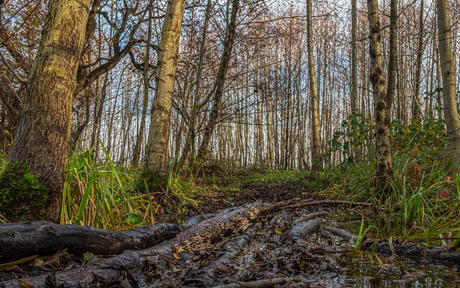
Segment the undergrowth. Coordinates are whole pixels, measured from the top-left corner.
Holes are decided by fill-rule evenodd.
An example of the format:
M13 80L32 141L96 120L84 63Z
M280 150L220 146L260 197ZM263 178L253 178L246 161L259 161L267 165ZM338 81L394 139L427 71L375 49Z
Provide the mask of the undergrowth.
M68 224L72 223L113 230L128 230L141 225L155 225L155 216L167 206L176 211L184 211L174 206L193 205L198 206L198 201L191 198L204 192L192 182L183 180L178 177L171 175L166 183L154 191L147 189L140 190L138 181L141 171L136 168L129 168L114 164L103 147L105 153L106 161L97 164L91 157L91 151L78 151L73 154L67 168L67 176L63 193L63 203L61 213L61 224Z
M347 159L355 147L364 148L368 153L359 161L352 163L345 161L336 167L326 169L322 174L322 180L328 183L328 187L322 192L330 196L345 198L351 201L367 201L375 204L381 217L397 223L403 223L412 227L405 235L398 235L402 238L408 239L421 238L428 244L432 241L440 238L453 240L444 243L450 243L449 247L455 250L459 248L459 241L454 238L460 238L460 175L452 172L453 165L448 162L447 137L443 120L439 121L434 118L427 119L423 125L419 122L406 126L401 125L400 121L396 120L391 123L391 130L393 161L394 168L393 177L389 184L391 193L387 194L375 190L375 155L372 147L373 129L372 125L362 125L359 129L357 123L369 123L369 119L357 120L360 116L354 116L342 124L342 130L338 132L332 142L333 151L341 151ZM324 160L328 160L332 151L325 155ZM359 130L364 126L366 130Z

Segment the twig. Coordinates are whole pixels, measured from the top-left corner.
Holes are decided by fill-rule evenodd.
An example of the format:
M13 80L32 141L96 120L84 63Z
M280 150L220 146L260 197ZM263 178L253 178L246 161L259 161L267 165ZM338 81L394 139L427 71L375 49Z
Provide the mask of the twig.
M356 202L337 200L319 200L315 201L311 201L303 202L298 203L298 204L281 207L283 209L297 208L302 207L313 205L330 204L335 204L340 205L342 204L354 206L363 206L370 207L371 205L370 203L362 202Z
M292 199L284 201L274 204L268 206L260 210L260 215L265 215L273 211L284 208L286 206L290 205L299 201L301 199L299 198L295 198L293 199Z
M234 282L236 283L225 285L212 287L215 288L265 288L283 284L289 281L289 279L287 278L274 278L276 279L262 280L251 282Z
M17 80L23 84L26 84L26 80L25 80L14 71L14 69L10 66L9 62L5 59L2 53L0 53L0 56L3 61L6 65L9 70L10 70Z

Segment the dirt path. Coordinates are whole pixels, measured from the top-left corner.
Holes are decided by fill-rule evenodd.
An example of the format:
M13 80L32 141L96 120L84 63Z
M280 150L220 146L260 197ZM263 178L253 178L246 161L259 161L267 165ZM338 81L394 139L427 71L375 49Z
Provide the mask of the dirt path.
M245 230L225 238L209 250L190 255L187 261L169 260L158 256L144 268L145 287L215 287L225 285L231 287L287 287L439 287L440 283L446 287L455 287L460 284L458 267L427 263L406 259L390 258L380 255L372 255L368 252L353 252L355 239L348 239L327 231L326 226L338 226L334 216L345 213L335 205L316 205L306 207L277 211L260 217ZM185 221L195 215L219 211L229 207L234 207L253 202L260 199L268 203L277 203L281 201L295 198L320 200L325 198L317 194L317 190L304 187L303 181L259 183L261 181L246 181L251 175L236 173L227 177L221 177L208 184L214 187L214 197L198 207L188 207L180 218L166 215L164 219L173 222ZM62 252L57 259L54 255L44 261L50 262L42 267L20 264L0 272L0 282L20 278L30 277L79 266L83 262L97 261L97 257L90 260L79 259ZM305 215L317 212L327 212L317 219L319 230L293 237L293 231L299 227L299 223L306 223ZM138 287L136 279L128 274L119 279L126 279L108 287ZM374 212L359 207L344 212L357 215L363 215L367 218L375 217ZM86 286L97 285L104 288L104 279L93 276Z

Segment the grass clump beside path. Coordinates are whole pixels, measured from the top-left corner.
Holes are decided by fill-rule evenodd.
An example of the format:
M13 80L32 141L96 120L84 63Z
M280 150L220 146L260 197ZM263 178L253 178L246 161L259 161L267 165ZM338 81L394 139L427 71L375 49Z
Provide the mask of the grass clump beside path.
M407 239L424 238L429 245L430 239L449 238L460 238L460 175L452 172L453 165L448 162L447 147L447 137L441 121L434 119L428 119L426 124L417 123L407 126L400 126L397 121L392 123L392 146L394 170L392 180L388 184L391 188L389 193L385 194L380 191L375 191L375 156L371 146L367 148L368 153L362 160L356 163L346 162L333 168L326 169L321 177L328 183L328 187L324 190L324 194L334 197L339 197L354 201L366 201L374 203L377 207L381 217L396 223L403 223L413 228L405 235ZM460 248L459 241L454 239L448 247L454 250Z

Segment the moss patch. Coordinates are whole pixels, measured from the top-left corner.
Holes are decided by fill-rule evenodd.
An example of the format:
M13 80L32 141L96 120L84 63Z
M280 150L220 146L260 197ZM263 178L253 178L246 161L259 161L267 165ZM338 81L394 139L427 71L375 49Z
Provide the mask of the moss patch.
M157 171L153 171L148 169L144 169L146 170L143 170L136 184L136 189L141 193L145 193L146 191L146 183L149 190L150 191L161 191L165 189L166 189L167 183L167 179L160 175L161 174Z
M41 219L44 215L44 211L46 206L49 190L32 175L30 174L26 163L24 162L8 162L5 167L0 173L0 212L8 219L12 221L37 220Z

